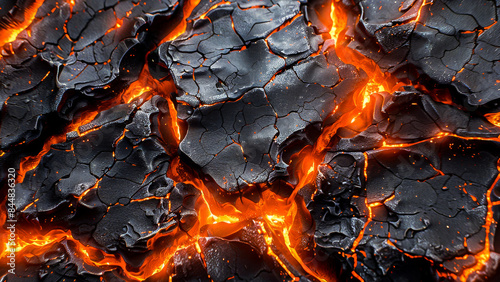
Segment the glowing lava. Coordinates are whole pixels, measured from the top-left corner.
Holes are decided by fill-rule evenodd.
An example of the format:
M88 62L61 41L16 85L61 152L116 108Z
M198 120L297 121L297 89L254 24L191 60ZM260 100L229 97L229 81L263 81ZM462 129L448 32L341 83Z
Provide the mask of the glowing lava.
M31 24L34 19L39 7L44 3L44 0L36 0L33 4L24 11L24 21L20 22L14 22L10 24L10 26L0 30L0 48L6 44L14 41L21 32L27 28ZM0 54L0 58L2 57Z

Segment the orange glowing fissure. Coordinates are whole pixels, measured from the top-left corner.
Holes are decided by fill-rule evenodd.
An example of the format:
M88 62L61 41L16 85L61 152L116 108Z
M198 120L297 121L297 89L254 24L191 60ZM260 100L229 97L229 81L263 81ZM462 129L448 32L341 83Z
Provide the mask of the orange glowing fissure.
M174 89L173 84L169 81L160 82L151 76L147 65L145 65L137 81L133 82L123 93L108 101L101 103L97 109L91 111L87 111L79 117L74 119L63 131L62 133L51 137L45 142L40 152L35 156L28 156L23 158L20 163L20 168L18 172L17 182L19 183L23 182L26 173L36 168L44 155L50 150L52 145L66 141L66 134L73 131L77 132L79 136L82 136L92 131L91 130L83 132L80 131L80 127L89 123L102 111L122 103L129 103L139 98L145 99L155 93L161 95L168 96ZM178 131L178 126L176 126L175 132L176 138L180 138ZM175 125L177 121L175 118Z
M491 194L494 188L500 179L500 174L499 173L490 188L487 193L487 199L488 207L487 214L484 226L486 232L485 238L484 249L478 253L474 255L476 260L476 264L471 267L464 270L461 275L460 278L461 281L467 281L470 275L483 269L490 258L490 239L491 225L496 223L493 217L493 214L491 198ZM500 173L500 164L497 164L497 169Z
M77 257L82 258L85 264L98 267L104 270L119 268L123 269L124 277L129 280L141 281L153 275L157 272L156 268L151 268L151 266L164 264L164 258L172 256L177 247L166 248L159 254L155 254L147 258L145 263L148 267L135 271L127 271L127 265L120 256L108 254L98 249L85 245L72 237L71 232L59 230L54 230L44 234L37 230L33 229L24 231L18 233L16 252L19 256L29 257L39 255L50 250L52 246L64 240L74 242L78 251ZM160 94L168 97L172 90L172 86L171 82L158 82L151 78L146 65L138 80L130 85L126 91L110 102L100 106L97 110L87 113L83 116L73 121L73 123L66 128L65 132L77 131L80 137L91 131L84 132L80 132L79 127L92 121L100 111L107 109L117 104L124 103L128 103L136 99L141 98L144 100L153 93ZM29 156L22 159L17 177L17 183L23 182L25 174L36 167L44 155L50 150L52 145L66 140L66 133L54 136L47 140L40 152L35 156ZM180 233L171 236L177 236L175 246L182 245L187 239ZM2 218L0 218L3 226L6 221L5 203L2 207ZM5 252L9 246L3 244L0 248L1 257L6 258ZM177 129L172 130L174 135L179 138L177 118L170 123L177 125ZM5 229L2 229L1 235L3 239L6 235ZM92 257L91 253L100 255Z
M197 232L196 238L208 236L225 237L235 233L252 222L259 224L268 246L268 254L274 257L283 267L291 277L296 277L287 268L280 257L272 250L271 245L276 246L282 254L284 254L288 261L314 278L318 281L327 281L318 272L307 265L300 256L295 247L299 242L302 234L298 231L311 224L304 224L304 219L308 217L306 207L302 206L300 201L290 201L290 197L282 197L276 194L264 184L256 185L251 184L249 188L259 190L260 200L256 202L241 196L235 203L222 203L213 196L217 194L227 193L220 189L215 192L210 190L195 172L180 162L178 157L172 163L167 176L177 182L181 182L195 186L201 193L201 203L197 206L199 223L202 233Z
M39 7L44 3L44 0L36 0L31 6L24 11L24 21L20 22L16 22L5 28L0 30L0 48L4 46L5 44L13 42L21 32L27 28L33 21L37 12ZM2 56L0 53L0 59Z
M255 202L243 197L235 203L227 203L221 204L212 194L209 189L195 172L180 162L180 158L175 158L172 162L167 175L176 182L181 182L195 186L202 193L196 205L198 214L198 222L191 230L186 233L178 228L173 232L165 234L157 233L155 237L148 241L148 246L152 249L155 242L165 236L172 236L175 242L168 247L162 246L161 250L148 256L140 269L130 269L122 258L118 255L108 254L101 250L84 244L73 238L70 231L53 230L45 234L40 234L38 230L23 231L18 234L18 242L16 248L17 255L28 258L41 255L49 251L57 244L65 240L73 242L76 250L75 256L83 260L83 265L92 266L105 270L121 269L124 277L129 280L141 281L163 271L174 254L178 251L190 246L198 244L198 239L204 237L226 237L238 231L253 221L261 226L261 231L268 246L268 254L274 257L283 267L291 277L295 277L282 260L270 246L274 246L287 258L287 262L293 264L295 269L300 268L320 281L326 281L303 261L294 246L299 245L300 240L304 226L303 220L308 217L305 206L301 206L300 201L289 202L287 198L279 196L268 189L261 192L260 201ZM8 247L5 243L0 250L2 259L6 257Z
M490 258L490 240L492 224L495 226L496 222L493 217L493 205L496 205L491 200L491 195L500 178L500 158L497 162L497 176L486 193L487 205L487 213L483 227L485 228L484 249L473 255L476 261L476 263L472 266L464 269L458 276L452 273L439 273L440 276L445 277L451 277L456 280L467 281L470 275L475 273L484 269L486 264ZM500 137L482 138L484 137L464 137L449 133L439 133L437 136L414 143L404 144L386 144L384 141L382 148L395 148L408 147L425 142L435 142L440 139L448 136L468 140L486 140L500 142ZM458 257L455 259L465 259L470 255L465 255L463 258ZM476 202L475 196L469 195ZM467 247L466 241L464 241L464 246ZM467 195L467 190L463 192ZM411 257L409 254L404 254L406 255Z
M168 235L176 238L175 243L147 257L140 269L130 269L121 257L117 255L108 254L103 251L84 244L73 238L70 231L54 230L44 234L37 230L25 230L18 234L18 243L16 250L19 256L30 257L40 255L48 251L55 245L65 240L73 242L76 246L77 252L77 257L81 258L86 265L99 267L104 270L121 269L125 279L141 281L164 270L168 262L176 251L197 243L197 239L204 236L214 236L225 237L239 230L251 221L256 222L262 226L262 231L268 244L268 254L273 256L283 267L294 280L298 279L286 266L282 260L271 248L271 244L277 247L280 253L287 257L287 261L320 281L326 281L304 263L294 246L298 245L301 237L296 230L303 230L303 219L307 210L303 207L299 207L297 202L277 195L269 190L264 190L261 194L261 200L256 203L244 198L235 204L221 204L214 198L200 178L193 174L188 177L181 177L175 172L183 165L175 158L169 170L169 177L177 181L193 185L201 191L201 199L197 205L199 222L188 235L178 230L173 234ZM86 134L79 131L79 127L93 120L99 112L119 103L129 103L135 99L146 94L164 92L167 99L170 116L168 124L175 137L177 145L180 141L181 130L177 120L174 103L166 90L160 91L159 88L166 88L170 91L174 91L171 84L159 85L157 81L151 78L146 64L137 82L131 84L125 92L116 100L75 120L66 129L64 133L53 137L47 140L39 154L24 158L21 162L18 179L18 183L22 182L26 173L36 167L42 158L50 149L53 144L64 142L66 137L66 132L76 131L81 135ZM200 0L187 2L183 8L184 18L180 23L163 41L172 40L184 33L187 25L186 19ZM301 185L311 181L314 169L309 168ZM167 235L160 234L147 242L151 247L160 238ZM8 250L2 245L0 251L3 255ZM1 222L6 222L4 217Z
M347 47L349 40L345 35L348 18L347 13L337 6L336 0L332 0L330 11L330 17L332 20L332 26L329 33L330 38L335 41L335 51L338 57L345 63L353 65L362 70L367 74L368 79L365 85L355 91L351 101L347 102L351 105L352 110L341 114L337 119L335 123L329 125L324 128L313 149L313 155L322 156L324 152L329 146L330 141L340 127L349 125L353 125L360 131L367 128L371 123L372 118L369 114L371 110L369 106L371 95L380 92L387 92L391 93L396 90L404 84L398 82L395 78L388 74L381 71L379 66L372 60L352 49ZM336 110L331 114L336 114Z
M191 184L199 190L201 195L197 203L198 222L188 234L178 229L171 233L165 234L159 233L148 241L148 247L152 247L158 240L165 236L173 236L175 243L154 251L145 261L140 269L130 269L119 255L108 254L101 250L84 244L73 238L70 231L56 230L43 234L36 230L20 232L16 248L18 255L28 257L42 254L58 243L64 240L75 242L78 255L87 265L96 266L104 270L121 269L124 277L130 280L141 281L165 270L170 259L178 250L195 245L198 252L202 253L197 239L208 236L225 237L233 234L251 222L257 222L268 246L268 254L274 257L293 279L298 279L271 247L272 245L287 258L287 262L319 281L335 281L335 277L327 277L318 270L304 262L300 254L300 240L304 230L314 225L307 221L310 216L303 205L303 200L295 195L306 185L315 182L317 167L322 161L331 139L340 127L355 124L361 130L370 124L373 110L370 101L371 94L385 91L391 93L404 85L388 74L382 72L376 63L346 46L345 30L347 22L347 14L332 0L330 15L333 21L330 36L335 42L335 50L342 61L354 65L367 73L369 78L365 85L355 93L353 99L354 109L341 115L336 122L325 127L316 143L303 149L292 157L292 165L297 183L289 197L281 197L264 185L249 185L260 191L260 200L255 202L241 196L236 202L220 203L204 182L197 174L181 163L178 157L172 161L167 176L177 182ZM146 64L137 82L133 83L117 100L107 105L108 108L119 103L128 103L142 96L163 93L168 102L170 117L164 125L168 126L178 145L181 139L181 128L176 117L175 104L169 94L175 90L170 82L160 83L151 77ZM27 157L21 161L18 182L22 182L27 171L34 169L53 144L65 141L65 133L48 139L38 155ZM170 41L185 33L187 22L187 18L198 4L199 0L187 1L183 9L183 19L179 24L162 42ZM482 268L489 257L489 239L486 235L486 248L475 256L479 264L463 272L461 279L465 280L471 273ZM66 132L77 130L80 126L89 122L104 108L100 108L77 119L67 128ZM491 207L491 188L488 192L488 212L486 220L487 235L493 221ZM363 230L356 239L352 248L353 257L356 261L356 248L363 236ZM380 203L367 204L369 213L365 226L372 220L372 208ZM6 246L2 244L0 252L5 259ZM2 212L1 222L5 223L5 213ZM367 157L365 153L365 178ZM353 276L362 280L354 271ZM220 5L228 3L223 1Z
M19 257L23 256L28 259L33 257L42 255L50 251L54 246L63 241L72 242L75 246L73 255L83 260L82 265L97 267L104 270L122 269L124 278L130 281L142 281L147 278L152 276L162 270L165 265L165 258L169 258L174 254L176 250L186 246L189 241L185 236L180 236L180 231L176 231L171 234L175 239L171 247L162 249L161 252L155 253L147 257L142 268L137 270L130 270L127 264L121 256L107 253L99 249L84 244L73 238L70 231L65 231L56 229L44 234L39 234L37 230L25 231L18 234L19 237L17 242L16 252ZM6 243L6 246L2 246L2 258L5 258L8 252L5 247L10 248ZM160 238L165 235L159 235L151 240L151 242Z
M489 113L485 114L485 118L492 124L498 127L500 127L500 112L496 112L498 113Z

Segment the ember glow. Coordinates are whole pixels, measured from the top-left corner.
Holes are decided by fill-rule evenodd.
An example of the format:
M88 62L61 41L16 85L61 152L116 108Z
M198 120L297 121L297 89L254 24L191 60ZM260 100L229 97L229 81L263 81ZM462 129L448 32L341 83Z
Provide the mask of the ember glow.
M1 277L8 279L95 281L262 281L495 281L498 277L499 242L496 233L500 199L500 116L498 84L500 77L492 63L500 60L496 20L499 9L486 0L466 4L439 0L391 1L284 0L260 1L85 1L35 0L0 4L1 55L0 60L0 91L3 103L0 119L0 157L3 192L0 235Z

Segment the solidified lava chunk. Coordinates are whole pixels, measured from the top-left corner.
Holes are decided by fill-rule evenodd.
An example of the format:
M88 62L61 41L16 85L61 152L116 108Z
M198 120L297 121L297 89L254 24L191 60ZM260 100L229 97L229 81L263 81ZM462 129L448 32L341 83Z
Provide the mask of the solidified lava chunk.
M498 3L491 0L216 0L16 0L0 2L0 183L0 238L0 275L3 281L493 281L500 279L500 233L495 232L500 215L500 91Z

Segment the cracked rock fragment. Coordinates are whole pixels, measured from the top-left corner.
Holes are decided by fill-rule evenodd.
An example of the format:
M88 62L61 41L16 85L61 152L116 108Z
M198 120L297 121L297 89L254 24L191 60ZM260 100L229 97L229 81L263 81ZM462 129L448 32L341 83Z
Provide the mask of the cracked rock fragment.
M338 141L334 146L337 151L363 151L375 148L388 144L400 144L416 142L436 136L450 135L456 135L464 137L495 138L500 134L500 129L492 124L479 114L469 113L454 106L441 103L435 101L427 95L421 93L412 88L408 88L391 94L385 93L373 94L375 109L371 113L372 123L366 129L361 132L353 125L348 125L338 130Z
M318 184L318 191L308 206L312 216L316 222L316 231L315 238L318 245L326 249L331 249L333 248L347 251L352 247L355 240L363 228L365 221L355 215L366 215L364 211L365 206L358 207L357 199L353 199L354 194L357 197L364 194L362 190L364 158L362 153L333 153L325 158L329 159L325 164L319 167Z
M198 239L197 243L193 246L178 251L172 259L172 263L166 274L174 281L198 280L199 281L224 281L234 279L240 281L290 281L293 279L290 274L267 249L260 225L251 223L232 235L228 238L212 237L211 236ZM309 281L306 277L296 274L295 271L291 270L300 281Z
M28 144L37 140L48 127L53 115L58 115L61 119L59 123L63 125L73 119L75 113L84 108L88 110L91 103L97 104L116 96L123 87L119 84L127 84L136 79L141 68L130 68L131 65L144 63L138 54L145 53L155 39L144 33L144 28L156 29L153 19L172 16L176 2L168 0L163 1L71 1L49 0L43 2L38 9L29 29L21 32L13 42L0 47L0 100L2 104L2 122L0 126L0 148L5 149L15 145ZM26 5L31 1L19 1L18 5Z
M233 3L219 6L194 20L192 28L182 37L159 47L157 51L159 57L169 68L175 83L179 90L177 101L184 104L179 114L187 119L188 131L180 145L181 152L187 156L220 186L229 191L234 191L251 183L262 183L270 181L270 174L278 163L279 156L288 144L293 143L294 136L302 134L309 127L319 126L336 105L341 104L366 77L353 66L344 64L337 57L333 48L320 50L323 40L314 34L312 28L308 27L303 16L290 19L294 10L288 10L288 17L281 16L287 8L294 7L298 2L278 2L261 14L256 13L264 8L249 8L244 10L246 17L236 17L242 10ZM290 45L287 34L294 34L300 44ZM249 31L248 25L255 27Z
M18 187L19 195L17 206L25 217L33 217L56 228L70 228L72 234L80 240L109 252L119 252L130 264L139 266L148 248L148 240L155 236L158 232L174 234L179 228L187 232L197 220L194 203L200 192L190 185L180 183L174 186L173 181L165 176L171 157L165 153L158 129L158 115L169 114L161 111L167 101L159 96L154 96L141 105L127 104L117 106L101 113L90 123L80 128L81 136L76 133L67 136L76 136L63 143L53 145L51 150L43 157L39 165L27 175L23 183Z
M183 250L174 257L174 274L171 281L184 281L192 279L198 279L198 281L225 281L232 278L241 281L282 281L284 275L279 275L278 269L280 268L269 255L258 251L254 246L245 242L227 240L220 238L212 237L199 239L199 244L201 253L197 253L196 247L191 247Z
M382 69L395 73L399 77L405 77L418 82L443 85L451 85L459 95L456 99L468 105L477 106L485 105L500 98L497 79L499 78L498 63L500 56L498 52L498 4L493 1L483 0L470 2L464 1L435 0L431 1L386 1L362 0L355 6L348 5L344 8L359 13L363 15L355 29L348 32L354 39L349 46L377 62ZM351 16L356 16L355 12Z
M213 0L190 1L160 0L9 0L0 2L0 42L13 41L0 47L0 167L19 167L16 196L19 247L16 276L6 274L6 264L0 265L0 275L4 280L73 281L424 281L499 280L500 235L495 232L500 217L498 80L498 1L428 0L296 0ZM2 32L27 19L31 24L14 39L2 39ZM1 170L0 183L8 183L6 170Z
M396 269L404 269L408 259L415 260L415 265L426 264L423 258L442 263L442 268L458 275L477 262L474 255L492 246L485 246L485 237L495 230L495 224L486 222L488 210L488 196L498 175L498 129L481 117L468 114L452 106L439 103L416 92L395 92L390 96L382 94L376 97L373 123L361 132L355 132L355 127L349 125L340 129L331 151L326 155L324 163L319 167L318 190L308 205L317 227L315 237L318 246L336 257L336 250L356 256L356 261L345 261L366 281L376 281L380 277L394 278L401 274ZM422 278L433 274L427 270L418 275Z

